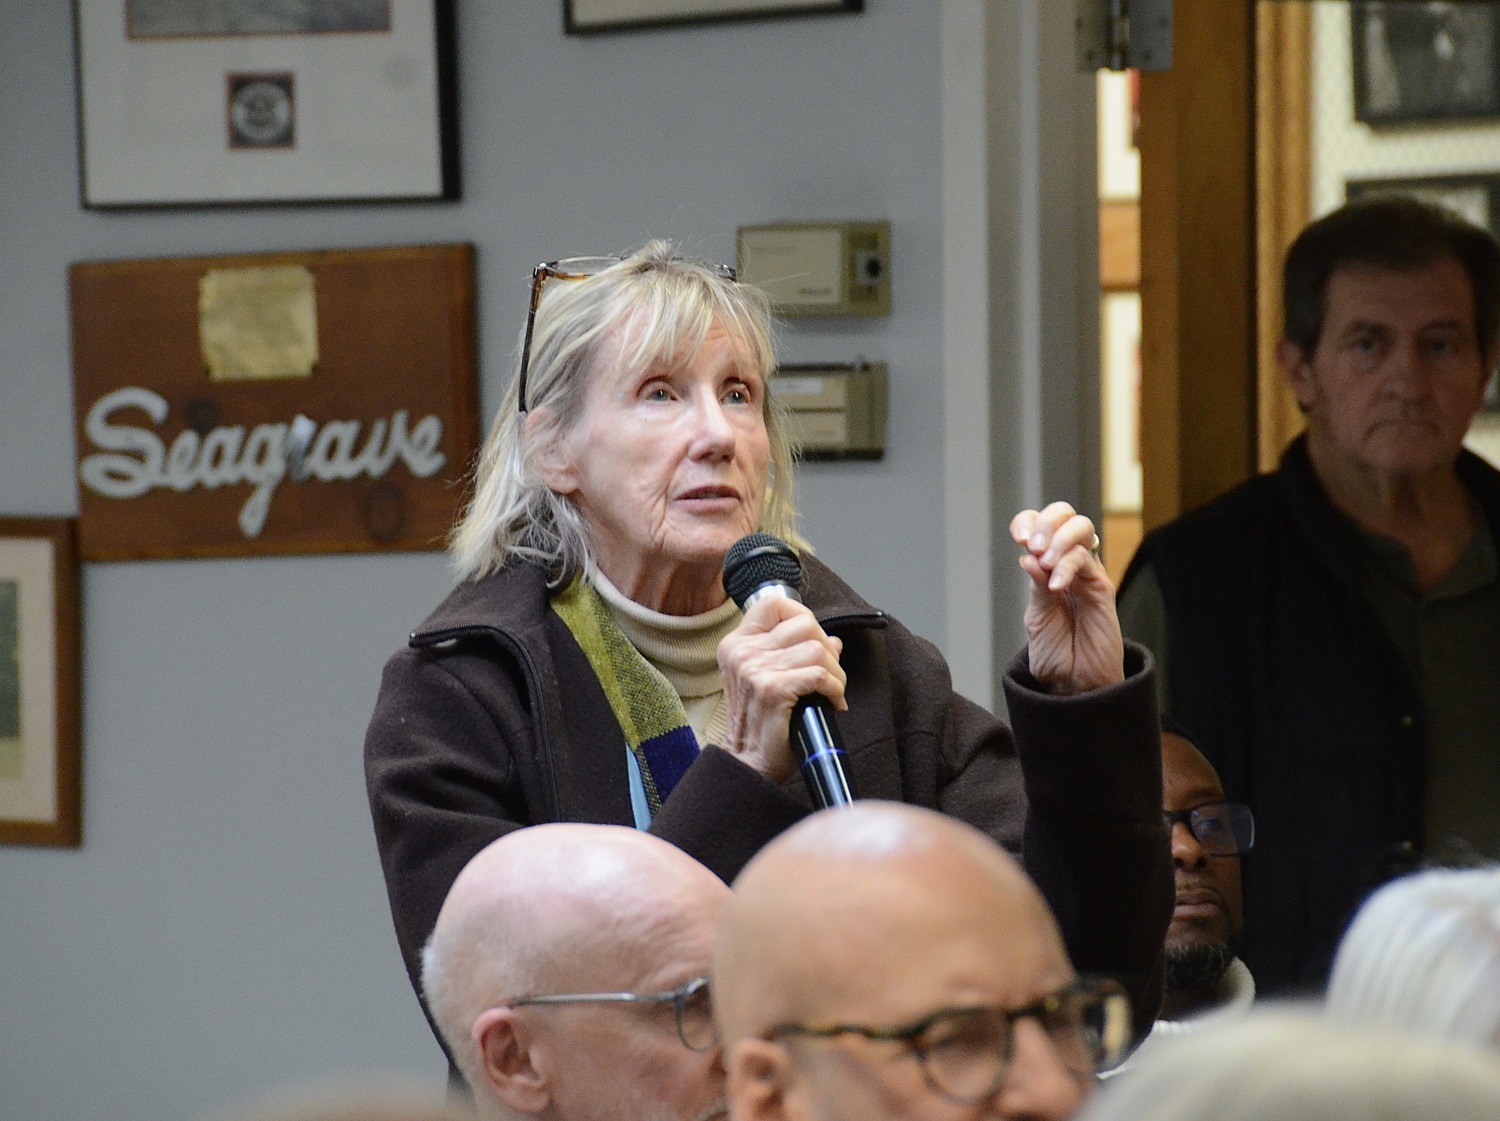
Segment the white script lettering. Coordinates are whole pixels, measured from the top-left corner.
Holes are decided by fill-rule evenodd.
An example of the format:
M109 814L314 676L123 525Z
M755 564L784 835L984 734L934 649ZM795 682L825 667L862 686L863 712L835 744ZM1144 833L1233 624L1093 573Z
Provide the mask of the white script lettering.
M152 429L162 425L170 409L167 401L155 392L139 387L124 387L100 397L88 411L84 427L88 438L100 451L82 458L78 471L85 487L107 498L135 499L157 488L186 492L198 486L208 489L247 483L256 487L240 511L238 522L246 538L256 538L263 530L273 494L287 473L288 423L262 423L247 431L243 426L217 426L204 435L186 428L168 446ZM383 477L399 457L416 478L430 477L444 466L447 457L439 450L443 424L436 415L425 416L408 430L408 411L403 409L371 422L363 447L358 446L362 423L357 420L329 420L311 438L305 462L306 477L324 482L345 481L364 475L374 480ZM150 422L150 428L116 422L116 413L139 409Z

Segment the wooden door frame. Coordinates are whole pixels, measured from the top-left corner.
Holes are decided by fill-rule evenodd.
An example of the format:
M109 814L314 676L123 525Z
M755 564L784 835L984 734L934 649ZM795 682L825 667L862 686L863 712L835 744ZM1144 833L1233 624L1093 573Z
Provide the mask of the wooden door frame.
M1281 266L1289 245L1311 218L1311 3L1259 0L1256 5L1255 49L1257 62L1256 111L1264 126L1255 129L1257 211L1258 367L1257 383L1258 465L1263 472L1274 469L1285 446L1303 429L1303 419L1295 398L1276 361L1274 347L1282 331Z
M1249 476L1257 467L1257 256L1255 128L1255 8L1241 0L1195 0L1175 5L1173 70L1141 75L1141 217L1143 521L1147 531L1212 498Z

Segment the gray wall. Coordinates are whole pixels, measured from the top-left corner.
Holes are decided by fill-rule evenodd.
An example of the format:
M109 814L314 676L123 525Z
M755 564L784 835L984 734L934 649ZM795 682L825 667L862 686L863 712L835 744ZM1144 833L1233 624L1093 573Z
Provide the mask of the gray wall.
M532 263L560 255L627 249L654 235L676 236L693 252L731 260L736 225L790 219L890 218L894 233L894 313L888 320L785 329L786 361L887 360L892 382L888 454L881 464L807 465L800 474L805 529L827 559L869 597L939 643L957 613L945 597L944 504L943 85L938 3L867 0L865 15L578 39L561 34L560 0L459 0L464 201L442 205L94 213L78 207L71 25L67 2L0 1L0 514L76 513L65 268L73 260L455 241L477 244L481 395L487 420L507 371ZM398 964L364 804L359 748L384 657L440 597L450 581L440 555L409 555L87 565L83 575L85 845L79 850L0 848L0 1118L161 1120L188 1119L282 1083L381 1069L441 1080L440 1060ZM1052 406L1077 411L1066 383ZM1040 131L989 125L997 135Z

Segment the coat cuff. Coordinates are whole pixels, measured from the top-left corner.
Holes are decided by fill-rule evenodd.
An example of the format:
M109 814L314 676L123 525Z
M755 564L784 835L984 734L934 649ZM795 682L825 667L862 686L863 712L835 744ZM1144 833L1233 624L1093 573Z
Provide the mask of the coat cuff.
M1050 694L1032 675L1025 649L1007 667L1003 683L1028 798L1033 805L1066 806L1073 812L1102 815L1112 819L1160 823L1162 800L1160 740L1154 662L1148 649L1127 639L1124 659L1125 681L1084 693L1065 696Z
M808 809L769 780L718 746L708 745L683 776L653 820L650 831L681 848L729 883L761 848L780 833L808 815Z

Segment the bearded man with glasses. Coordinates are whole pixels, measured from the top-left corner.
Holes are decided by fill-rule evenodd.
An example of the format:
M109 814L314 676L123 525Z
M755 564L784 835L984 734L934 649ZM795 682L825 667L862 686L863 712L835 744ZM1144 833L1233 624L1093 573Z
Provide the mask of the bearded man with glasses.
M1255 845L1255 818L1249 806L1229 801L1218 773L1181 726L1165 717L1161 734L1164 818L1170 830L1175 883L1175 905L1165 944L1166 986L1159 1018L1132 1056L1109 1074L1137 1066L1141 1055L1160 1048L1162 1041L1245 1015L1256 998L1256 981L1239 955L1244 926L1241 857Z
M1187 735L1167 721L1162 734L1165 819L1170 828L1176 893L1174 910L1166 941L1167 980L1161 1016L1152 1034L1170 1030L1165 1027L1225 1007L1243 1010L1255 997L1254 979L1237 955L1244 924L1240 857L1255 845L1254 817L1249 807L1228 800L1217 771Z
M870 801L816 814L774 839L740 875L721 928L712 977L728 1072L731 1109L736 1121L965 1121L986 1117L1065 1120L1090 1092L1096 1073L1117 1061L1131 1037L1129 1001L1114 981L1077 977L1044 898L1014 860L982 833L953 819L921 808Z
M478 1121L709 1121L725 1114L723 1067L706 978L718 921L730 894L722 880L674 846L639 830L609 825L545 824L507 834L480 851L464 868L449 891L423 955L422 985L426 1005L457 1067L471 1088Z

